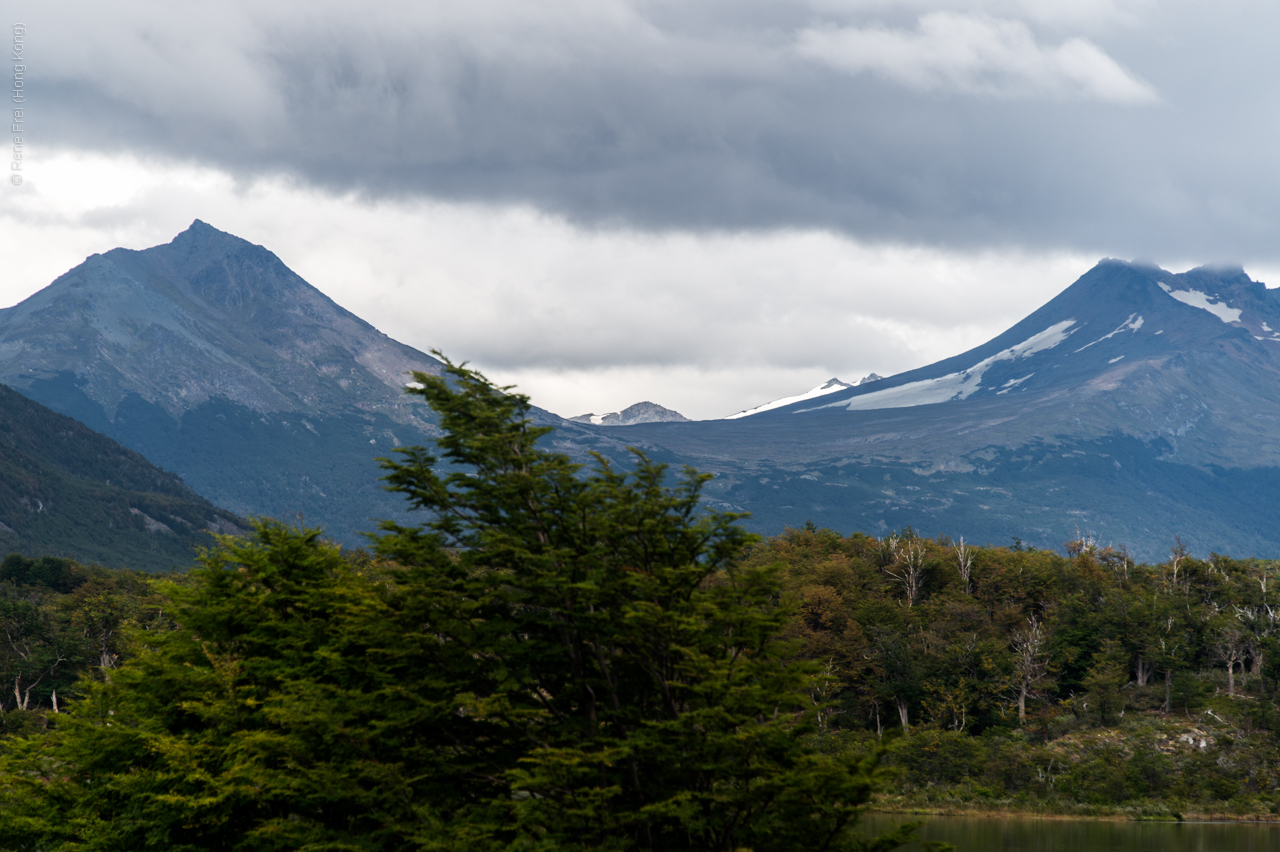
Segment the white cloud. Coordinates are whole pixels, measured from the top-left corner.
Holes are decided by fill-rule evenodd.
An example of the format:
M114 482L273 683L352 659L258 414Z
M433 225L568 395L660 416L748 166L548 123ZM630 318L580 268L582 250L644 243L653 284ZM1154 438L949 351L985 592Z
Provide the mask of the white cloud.
M921 15L915 32L876 26L810 28L797 33L796 50L801 56L850 74L875 74L918 91L950 91L1017 99L1033 98L1082 99L1116 103L1151 103L1159 100L1156 91L1124 69L1093 43L1074 37L1054 46L1040 45L1031 30L1022 21L943 11Z
M16 303L92 253L120 246L138 249L168 241L196 218L271 249L313 285L387 333L422 350L438 346L455 359L470 359L501 383L516 383L540 405L561 414L605 413L646 398L696 418L718 417L814 386L834 376L851 382L873 371L885 376L957 353L1002 331L1085 272L1093 259L1070 254L966 253L859 242L817 229L691 234L580 227L529 208L417 201L364 202L273 178L244 184L213 168L67 151L33 156L22 191L0 195L0 250L9 262L0 304Z
M896 12L917 15L941 11L952 11L972 14L979 13L1028 21L1044 26L1075 30L1107 31L1122 28L1140 26L1156 10L1157 0L809 0L812 6L826 14L851 16L884 15Z

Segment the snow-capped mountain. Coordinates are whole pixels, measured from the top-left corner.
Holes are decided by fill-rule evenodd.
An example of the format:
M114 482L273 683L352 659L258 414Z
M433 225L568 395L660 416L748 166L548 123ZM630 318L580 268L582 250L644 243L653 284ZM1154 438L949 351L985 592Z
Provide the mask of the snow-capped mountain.
M569 418L569 422L582 423L604 426L625 426L646 423L671 422L688 422L688 418L678 412L649 401L644 401L632 405L621 411L602 415L590 413Z
M794 403L807 401L843 390L856 387L874 381L879 381L882 377L872 373L855 383L850 384L834 378L802 394L777 399L759 406L732 414L723 419L729 420L739 419L790 405Z
M844 530L885 531L909 524L920 530L1007 541L1010 536L1056 548L1080 529L1157 559L1177 534L1202 551L1280 555L1280 526L1272 506L1280 505L1280 293L1252 280L1239 268L1202 268L1177 275L1150 265L1104 260L1047 304L993 340L952 358L863 386L829 385L752 410L732 420L708 421L646 435L644 427L631 427L634 435L719 476L709 489L727 507L748 512L771 527L813 520Z
M1125 384L1146 370L1160 368L1169 360L1206 346L1239 345L1250 370L1262 368L1268 375L1257 377L1265 383L1273 381L1270 364L1280 363L1280 331L1280 294L1252 281L1241 269L1200 268L1179 275L1148 266L1106 260L1062 294L994 340L961 355L880 381L874 388L856 387L812 405L789 404L785 411L795 414L822 409L861 411L922 406L1004 395L1033 395L1045 391L1073 389L1089 392Z

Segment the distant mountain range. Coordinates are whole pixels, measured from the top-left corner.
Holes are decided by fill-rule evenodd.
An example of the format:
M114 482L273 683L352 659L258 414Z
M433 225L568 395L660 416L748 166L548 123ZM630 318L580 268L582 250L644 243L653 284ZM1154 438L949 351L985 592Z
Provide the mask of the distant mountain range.
M0 312L0 382L108 436L178 475L196 492L235 514L300 518L349 546L360 546L382 518L406 519L404 499L381 488L378 458L392 455L397 446L429 444L439 432L429 407L403 392L411 370L439 373L440 361L390 338L336 304L285 266L273 253L197 220L170 243L139 251L116 249L92 256L26 300ZM593 449L625 461L625 444L537 409L539 421L562 427L553 440L584 461Z
M668 422L687 422L688 418L675 411L645 400L630 406L622 411L603 415L587 414L569 418L570 422L584 423L606 426L624 426L645 423Z
M710 506L751 513L750 525L765 533L806 522L881 535L909 524L924 533L1056 547L1080 533L1129 547L1140 558L1161 558L1177 535L1195 551L1280 556L1280 297L1235 268L1203 268L1176 275L1152 266L1108 260L1101 263L1045 306L987 344L915 371L849 383L834 379L808 392L757 406L724 420L692 422L652 402L568 421L535 409L537 422L557 427L547 444L586 462L594 451L625 464L631 444L674 466L689 464L716 475L706 492ZM198 222L170 243L142 251L114 250L88 260L21 304L0 312L0 382L89 425L178 474L196 491L235 514L301 515L354 545L380 518L403 517L403 503L379 488L376 460L400 445L429 443L438 432L432 412L400 391L409 370L439 371L438 360L386 337L318 292L266 250Z

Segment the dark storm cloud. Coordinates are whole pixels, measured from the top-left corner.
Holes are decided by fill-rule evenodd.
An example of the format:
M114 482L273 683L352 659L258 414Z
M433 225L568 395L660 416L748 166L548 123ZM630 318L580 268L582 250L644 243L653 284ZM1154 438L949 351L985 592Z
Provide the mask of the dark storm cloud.
M34 9L28 41L33 142L197 160L245 177L282 171L315 185L372 196L529 203L582 223L662 229L827 228L864 239L958 247L1067 248L1121 256L1268 259L1280 256L1273 234L1280 223L1280 175L1275 165L1277 81L1272 46L1280 11L1266 3L986 2L623 3L611 2L384 4L357 17L349 4L89 4Z

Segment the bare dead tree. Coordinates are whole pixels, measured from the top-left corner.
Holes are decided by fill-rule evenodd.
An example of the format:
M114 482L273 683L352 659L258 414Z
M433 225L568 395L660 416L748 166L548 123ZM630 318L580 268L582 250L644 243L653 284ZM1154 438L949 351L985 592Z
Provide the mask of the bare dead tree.
M1137 687L1145 687L1155 673L1156 666L1155 662L1149 659L1144 659L1143 654L1138 654L1135 661L1134 672Z
M953 544L958 565L958 570L964 586L965 594L972 594L972 572L973 550L965 544L962 536L957 544Z
M1026 626L1014 632L1011 643L1014 654L1014 686L1017 696L1018 715L1020 722L1024 720L1027 698L1038 696L1037 687L1046 680L1048 672L1047 662L1044 656L1044 648L1047 638L1043 625L1035 617L1030 617Z
M828 704L836 676L836 667L833 659L829 659L822 673L821 677L817 679L810 691L810 699L816 709L818 723L821 730L827 730L830 716L832 712Z
M1064 548L1070 557L1075 557L1083 554L1090 555L1094 555L1098 550L1098 546L1097 542L1091 534L1082 534L1077 524L1076 529L1077 534L1075 539L1064 543Z
M1172 591L1178 586L1178 577L1181 564L1183 560L1187 558L1188 552L1185 544L1181 541L1180 536L1175 536L1175 545L1171 550L1171 559L1169 565L1168 579L1169 581L1169 590Z
M879 701L873 699L872 704L872 712L874 717L876 728L877 739L882 739L883 735L883 725L880 712L880 705Z
M900 547L902 539L898 534L894 533L879 541L878 555L882 568L895 564L899 560L900 554Z
M1266 640L1280 632L1280 612L1264 602L1260 607L1234 607L1237 619L1244 629L1245 657L1251 662L1250 671L1254 673L1261 673L1264 661ZM1244 666L1242 662L1242 687Z
M1234 696L1235 684L1235 665L1242 663L1247 649L1247 638L1243 630L1235 624L1229 624L1221 629L1211 646L1216 659L1225 664L1228 674L1228 696Z
M904 587L906 607L911 608L918 599L924 583L924 564L925 550L923 544L918 539L910 539L905 542L899 551L897 561L884 569L887 576Z

